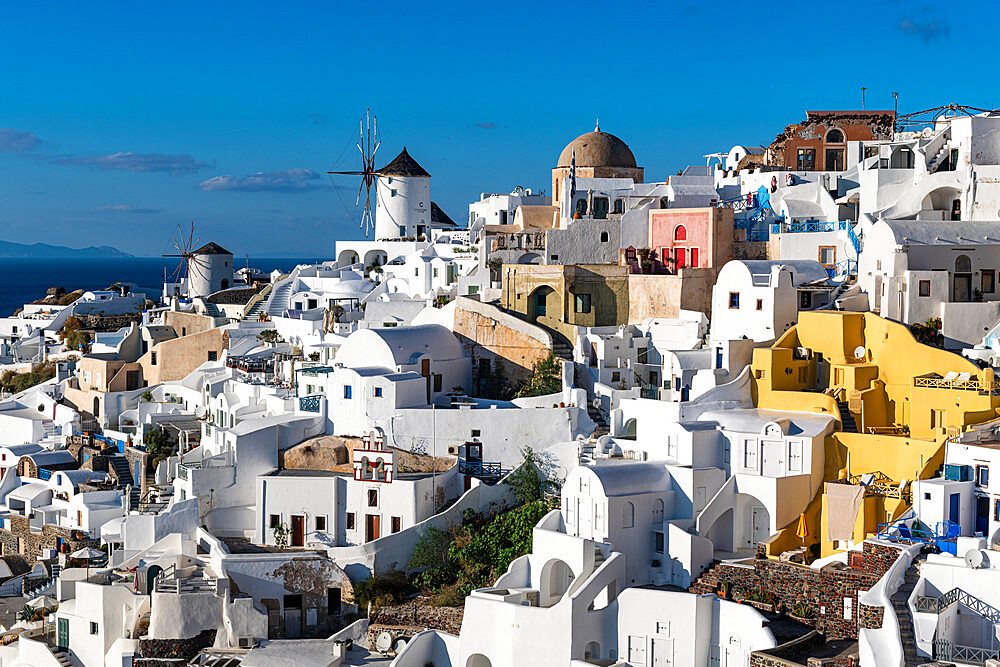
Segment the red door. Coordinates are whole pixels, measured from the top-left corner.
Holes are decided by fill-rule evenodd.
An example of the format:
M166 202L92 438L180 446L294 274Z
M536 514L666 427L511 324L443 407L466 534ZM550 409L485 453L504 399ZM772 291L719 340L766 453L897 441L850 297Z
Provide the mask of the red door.
M304 516L300 515L291 515L291 546L304 546Z
M372 541L380 537L380 515L370 515L366 515L366 542Z
M699 250L696 246L695 248L691 248L690 255L690 263L691 267L697 268L699 265Z
M677 270L679 270L687 266L686 259L687 261L686 248L675 248L675 266Z

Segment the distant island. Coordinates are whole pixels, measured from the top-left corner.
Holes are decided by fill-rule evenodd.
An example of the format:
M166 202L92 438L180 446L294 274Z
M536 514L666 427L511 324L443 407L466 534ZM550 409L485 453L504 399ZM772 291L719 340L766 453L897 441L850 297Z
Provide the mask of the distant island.
M43 243L25 244L4 241L0 241L0 258L36 258L40 259L57 258L131 258L135 256L115 248L108 246L92 246L85 248L71 248Z

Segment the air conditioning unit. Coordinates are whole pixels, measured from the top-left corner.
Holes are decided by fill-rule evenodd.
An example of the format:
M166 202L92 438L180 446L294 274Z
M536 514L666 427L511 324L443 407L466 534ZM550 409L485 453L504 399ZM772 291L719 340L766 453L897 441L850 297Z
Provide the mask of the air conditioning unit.
M255 643L255 638L252 636L239 636L238 639L238 648L243 649L250 649L254 647Z
M453 456L459 456L459 445L449 445L447 449L448 455Z

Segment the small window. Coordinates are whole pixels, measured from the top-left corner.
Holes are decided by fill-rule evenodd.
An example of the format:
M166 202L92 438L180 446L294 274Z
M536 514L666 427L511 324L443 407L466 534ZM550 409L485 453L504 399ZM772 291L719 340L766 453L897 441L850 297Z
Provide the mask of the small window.
M559 257L557 254L551 254L549 258L553 261L558 261Z
M439 269L436 267L434 267L433 270L433 277L437 278L439 275Z
M619 198L614 201L614 208L613 210L614 214L624 214L624 199Z
M481 429L472 429L471 432L471 437L475 438L477 437L481 437Z
M988 486L989 474L989 468L985 465L978 465L976 468L976 484L978 487L985 488Z
M995 270L991 269L982 269L981 286L981 291L985 294L991 294L995 292Z
M924 495L924 500L931 500L931 495L929 492L925 492Z
M815 149L803 149L801 148L797 150L796 167L796 171L811 171L815 169L815 157L816 153Z
M344 385L343 390L343 395L344 399L352 399L352 385Z
M660 554L664 553L664 534L661 532L654 532L654 551Z
M844 143L844 135L842 131L838 129L832 129L827 133L826 138L826 143Z
M931 292L931 280L920 280L918 287L918 293L920 297L929 297Z
M601 232L600 237L600 241L604 243L608 242L609 240L609 236L608 232L604 231L606 232Z
M687 240L686 228L682 225L678 225L675 229L674 234L674 241L683 241Z
M350 512L346 514L346 529L351 530L355 529L355 513Z
M379 398L383 397L383 388L381 387L375 387L374 390L374 397Z
M740 295L739 292L729 292L729 309L739 309L739 299Z
M799 294L799 309L806 309L811 308L811 293L807 291L801 291Z
M442 391L442 380L443 376L440 374L434 374L433 387L433 392L438 392Z
M401 517L397 516L393 516L391 519L391 533L397 533L401 531Z
M623 521L622 528L630 528L634 526L634 505L630 502L626 502L623 507Z
M90 634L93 635L97 635L99 631L99 626L97 622L95 622L91 621L89 625L90 629Z
M316 531L326 531L327 516L315 516L315 527Z
M216 361L218 357L218 352L214 350L212 350L207 352L207 355L208 361Z
M269 527L272 529L276 528L280 526L280 514L271 514L269 518Z
M577 294L575 297L575 311L578 313L591 313L591 294Z
M648 364L648 347L643 347L641 348L637 348L637 363L642 364Z
M368 501L368 507L378 507L378 491L375 489L369 489L367 503Z
M758 311L762 311L763 309L763 299L757 299L756 302L756 310Z
M157 364L157 352L154 351L150 353L150 362L152 366L156 366Z
M835 246L820 246L818 250L818 259L819 263L825 266L830 266L836 264L836 250Z

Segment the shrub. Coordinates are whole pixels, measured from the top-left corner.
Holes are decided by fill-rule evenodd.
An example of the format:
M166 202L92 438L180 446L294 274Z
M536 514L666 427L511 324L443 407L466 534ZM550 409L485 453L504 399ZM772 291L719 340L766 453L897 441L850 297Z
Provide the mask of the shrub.
M257 335L257 339L262 342L273 344L275 344L283 341L276 329L269 329L263 331Z
M561 365L552 352L546 357L539 360L534 364L532 374L517 392L517 397L522 398L540 396L556 393L562 390Z
M355 582L353 586L353 597L352 602L361 610L367 609L371 605L372 609L402 603L416 590L404 573L393 570L380 575L374 574L366 580Z

